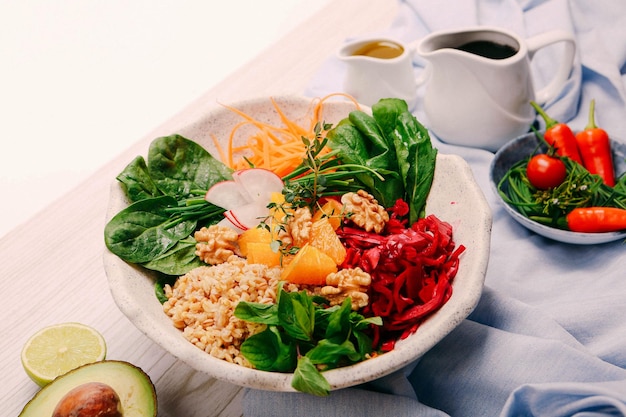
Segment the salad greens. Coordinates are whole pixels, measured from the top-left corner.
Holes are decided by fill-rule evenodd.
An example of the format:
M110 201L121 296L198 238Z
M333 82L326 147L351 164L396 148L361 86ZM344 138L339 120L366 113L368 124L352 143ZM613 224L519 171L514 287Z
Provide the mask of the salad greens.
M204 194L210 186L225 179L231 179L232 170L215 158L211 154L198 144L176 134L155 139L149 147L147 164L142 156L137 157L116 177L132 203L151 197L157 197L163 195L170 195L180 200Z
M336 156L345 163L360 164L371 168L384 175L384 181L365 173L356 176L384 207L392 207L397 199L402 199L409 204L409 224L413 223L419 218L424 216L425 204L433 180L437 151L432 145L427 129L411 114L405 101L398 99L382 99L372 106L373 117L361 111L354 111L327 134L330 148L342 151Z
M194 231L217 222L223 218L224 209L207 202L204 197L208 189L218 182L232 179L232 170L196 143L179 135L173 135L154 139L149 150L147 160L139 155L116 177L131 204L115 215L105 226L104 237L107 248L122 259L160 273L155 285L157 298L162 302L167 301L162 287L194 268L203 264L195 254ZM437 150L433 148L427 131L409 111L405 101L398 99L382 99L372 107L372 116L360 111L352 112L334 127L324 124L317 125L315 138L301 138L308 149L301 165L283 179L285 200L294 205L313 205L320 198L363 189L372 194L384 207L391 208L400 199L409 204L409 221L413 223L424 216L426 200L434 177ZM296 390L322 396L329 394L330 386L321 372L362 361L372 353L372 343L367 331L372 325L382 326L381 317L367 318L352 310L350 297L340 305L329 307L327 300L303 292L289 294L279 286L277 304L269 305L241 301L236 307L235 316L241 319L266 325L266 329L246 339L240 351L258 370L294 372L292 385ZM323 153L327 144L331 151Z
M183 198L193 197L199 195L203 197L210 186L226 179L230 179L233 171L220 161L213 157L209 152L199 145L179 135L174 135L164 138L158 139L151 144L148 154L148 172L158 188L165 194Z
M179 135L156 138L150 145L147 164L143 157L136 157L117 177L131 204L113 217L107 224L104 232L105 244L109 250L127 262L139 264L146 268L170 275L181 275L202 264L195 254L195 242L190 236L199 227L220 221L224 210L206 201L204 195L209 187L218 182L231 178L232 170L213 157L210 153L196 143Z
M329 307L326 300L320 297L310 296L304 291L290 293L279 287L277 303L271 305L240 301L235 310L235 316L244 320L267 325L265 330L246 339L240 349L245 358L257 369L268 371L285 372L295 372L291 384L296 390L320 396L329 395L330 386L321 371L359 362L366 359L372 352L372 341L366 331L370 325L383 325L380 317L366 318L351 309L351 298L346 298L342 304Z
M433 179L437 151L433 148L427 131L409 111L405 101L391 98L381 100L372 107L372 117L361 111L352 112L334 128L327 124L316 126L316 138L302 138L307 147L307 154L301 165L284 178L286 200L291 203L305 203L313 205L318 198L363 189L368 190L384 207L392 207L399 198L409 203L409 220L411 224L424 215L425 202ZM168 275L181 275L202 264L195 254L195 245L191 236L196 229L219 222L225 210L204 200L205 192L215 183L232 178L232 170L196 143L179 135L156 138L150 145L147 160L140 156L131 161L117 177L131 204L113 217L105 227L104 235L107 248L122 259ZM321 155L321 149L327 144L333 151ZM327 130L326 138L322 138L323 130Z

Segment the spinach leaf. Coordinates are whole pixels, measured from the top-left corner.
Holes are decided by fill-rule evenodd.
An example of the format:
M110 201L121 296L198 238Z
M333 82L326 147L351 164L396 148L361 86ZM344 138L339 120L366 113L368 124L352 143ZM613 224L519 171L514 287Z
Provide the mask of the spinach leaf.
M164 288L166 284L173 285L178 277L163 274L159 274L159 275L155 283L155 294L158 300L163 305L168 299L165 294L165 290Z
M178 276L183 275L192 269L206 264L201 261L195 253L196 249L196 240L188 236L187 238L180 240L171 248L165 252L151 260L141 264L145 268L161 272L165 274Z
M328 145L331 149L339 151L337 155L342 162L346 164L366 165L369 158L369 152L366 146L366 142L357 128L346 119L345 119L327 133ZM357 179L369 189L375 188L373 176L368 173L356 174Z
M427 129L410 113L406 101L391 98L381 100L372 106L373 116L377 121L386 137L391 138L396 151L399 168L404 184L405 196L404 200L409 204L409 223L412 224L425 214L425 203L433 182L437 151L432 145Z
M129 163L125 168L116 178L120 183L126 195L132 203L144 199L152 197L156 197L162 194L157 187L149 173L146 163L143 157L139 156Z
M155 139L150 145L147 165L149 174L159 189L165 194L180 198L186 198L193 195L199 191L205 192L215 183L231 178L232 170L215 158L201 146L194 142L176 134Z
M337 156L343 163L363 165L380 173L385 177L383 181L367 172L356 174L357 178L384 207L391 207L403 194L403 185L398 170L398 162L393 145L384 135L374 118L361 111L354 111L345 119L327 133L328 144L331 149L340 151Z
M432 146L428 132L409 111L405 101L393 98L381 100L372 106L372 117L360 111L351 112L349 116L341 121L327 133L329 145L344 164L356 164L368 166L386 177L383 182L366 173L356 174L357 178L372 195L385 207L392 207L398 198L404 200L410 207L409 220L411 224L425 215L425 203L432 184L437 152Z
M181 275L202 264L195 254L195 240L189 236L200 226L213 224L219 220L224 210L205 201L202 197L213 184L231 178L232 170L215 158L198 144L179 135L173 135L155 139L150 145L147 162L139 155L116 177L132 204L115 215L105 227L104 235L107 248L122 259L165 274Z
M177 201L173 197L167 196L143 199L132 204L115 215L105 226L105 244L109 250L127 262L136 263L142 263L150 261L161 255L174 246L179 241L189 236L196 227L196 220L170 220L171 208L177 206Z
M367 138L365 145L371 158L385 160L390 160L386 163L391 166L397 165L394 148L390 148L388 141L383 135L377 122L373 117L362 111L351 111L348 116L349 121Z

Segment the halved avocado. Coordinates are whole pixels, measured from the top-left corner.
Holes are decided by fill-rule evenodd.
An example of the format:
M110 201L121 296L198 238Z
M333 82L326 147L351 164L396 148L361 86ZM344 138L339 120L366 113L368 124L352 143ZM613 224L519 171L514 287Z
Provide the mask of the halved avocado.
M157 405L156 392L153 384L148 375L138 367L127 362L111 360L106 360L79 367L57 378L43 388L26 404L19 417L32 417L52 416L55 409L63 397L72 390L82 385L94 382L99 382L110 386L117 394L120 400L124 417L157 417Z

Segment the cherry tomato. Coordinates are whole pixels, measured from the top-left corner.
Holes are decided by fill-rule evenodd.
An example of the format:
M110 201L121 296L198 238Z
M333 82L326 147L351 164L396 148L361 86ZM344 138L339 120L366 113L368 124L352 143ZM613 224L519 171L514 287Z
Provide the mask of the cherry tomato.
M544 154L539 154L532 157L528 163L526 172L530 183L535 187L541 190L556 187L562 183L566 177L567 173L565 164L561 159Z

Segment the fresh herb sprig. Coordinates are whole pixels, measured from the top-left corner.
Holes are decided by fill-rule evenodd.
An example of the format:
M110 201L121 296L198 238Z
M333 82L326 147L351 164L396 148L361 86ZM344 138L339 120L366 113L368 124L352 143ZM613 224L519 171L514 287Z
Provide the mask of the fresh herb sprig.
M602 206L626 208L626 177L620 177L615 187L606 186L600 177L592 174L582 166L568 158L564 158L568 174L566 178L561 185L547 190L539 190L532 186L526 174L526 167L530 156L514 164L505 174L497 185L498 192L505 202L516 208L521 214L530 219L552 227L568 230L565 217L573 208L596 206Z
M287 203L293 207L299 207L308 206L313 209L320 198L339 195L352 191L357 191L363 188L363 184L358 179L358 175L368 175L381 181L385 180L382 173L363 164L342 163L340 159L336 158L339 151L327 151L328 139L324 138L324 133L332 128L332 124L318 123L314 127L315 137L311 139L303 136L302 140L305 146L305 155L301 164L283 178L285 185L283 192Z
M372 354L372 341L368 334L368 329L373 325L383 325L380 317L367 318L351 309L351 298L346 298L342 304L330 307L324 298L308 295L306 291L296 292L288 292L279 286L277 303L272 305L240 301L235 310L234 315L243 320L267 325L265 330L246 339L241 346L241 353L255 368L266 371L293 372L292 387L298 391L320 396L328 396L331 387L322 372L331 369L365 360Z

